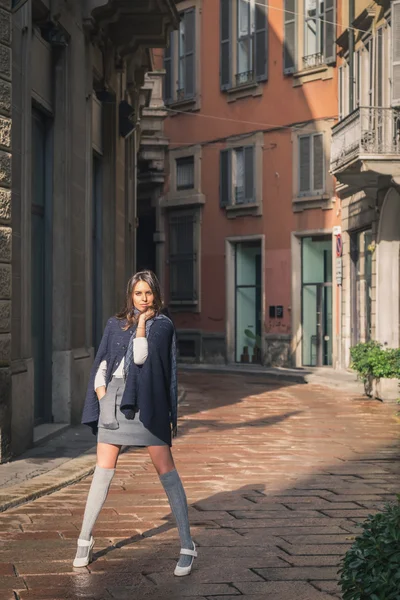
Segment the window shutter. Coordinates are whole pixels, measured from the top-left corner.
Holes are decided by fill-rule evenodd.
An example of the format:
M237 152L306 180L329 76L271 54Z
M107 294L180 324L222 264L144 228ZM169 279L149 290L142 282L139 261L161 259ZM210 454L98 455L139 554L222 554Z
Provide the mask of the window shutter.
M255 73L257 81L265 81L268 77L268 24L266 0L259 0L255 6Z
M323 134L318 134L313 136L313 191L318 192L324 191L324 157L323 138Z
M185 98L193 98L195 94L195 9L190 9L185 12L185 92Z
M296 0L285 0L284 5L284 41L283 48L284 52L283 61L284 63L283 68L284 74L289 74L294 73L296 65L297 39L297 31L296 33L297 26L296 13L297 5Z
M299 139L299 190L300 194L303 194L309 192L311 187L310 172L311 155L311 151L310 136L301 136Z
M244 203L252 203L255 201L254 186L254 146L245 146L244 149Z
M391 75L392 79L392 106L400 106L400 0L392 0L392 22L391 26L392 36L392 71Z
M221 90L228 90L231 86L231 39L232 19L231 0L220 0L220 82Z
M231 150L222 150L220 153L220 206L225 207L231 204Z
M336 0L325 0L324 23L324 56L326 64L336 64Z
M165 49L164 56L164 67L165 71L164 88L164 103L167 104L171 103L173 100L173 40L174 40L172 31L169 36L169 41L168 45Z

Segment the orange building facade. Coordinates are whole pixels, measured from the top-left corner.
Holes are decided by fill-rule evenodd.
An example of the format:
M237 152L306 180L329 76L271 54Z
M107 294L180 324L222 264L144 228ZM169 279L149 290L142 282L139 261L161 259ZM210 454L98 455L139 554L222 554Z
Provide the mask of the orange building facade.
M272 7L262 0L184 0L176 4L181 16L180 30L171 34L170 44L164 55L164 99L168 113L164 131L169 143L165 194L155 201L155 267L164 284L168 306L178 330L180 360L213 363L245 363L284 366L337 366L340 362L340 304L341 262L337 258L337 245L340 255L340 206L330 168L331 129L337 120L338 101L336 60L337 10L335 0L297 2L293 0L276 0Z

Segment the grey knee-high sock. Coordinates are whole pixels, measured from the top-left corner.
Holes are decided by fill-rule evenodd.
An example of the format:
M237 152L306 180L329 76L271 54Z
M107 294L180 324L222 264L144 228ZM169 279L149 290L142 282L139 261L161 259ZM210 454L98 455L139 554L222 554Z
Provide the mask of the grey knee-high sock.
M96 466L86 504L81 531L79 536L81 539L89 541L91 537L92 530L100 512L105 502L112 479L115 473L115 469L108 469ZM86 555L87 549L83 547L78 547L77 558L80 558Z
M190 532L187 499L180 477L175 469L160 476L160 480L163 486L168 498L172 512L175 518L181 542L181 548L193 550L193 543ZM192 560L192 556L181 555L179 560L178 565L182 567L186 567L190 565Z

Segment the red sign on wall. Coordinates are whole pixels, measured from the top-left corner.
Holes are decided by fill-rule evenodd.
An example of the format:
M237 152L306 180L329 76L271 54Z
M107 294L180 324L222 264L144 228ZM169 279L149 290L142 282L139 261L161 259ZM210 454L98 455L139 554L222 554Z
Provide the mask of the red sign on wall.
M341 234L338 234L336 237L336 255L337 257L341 257L342 255L342 239Z

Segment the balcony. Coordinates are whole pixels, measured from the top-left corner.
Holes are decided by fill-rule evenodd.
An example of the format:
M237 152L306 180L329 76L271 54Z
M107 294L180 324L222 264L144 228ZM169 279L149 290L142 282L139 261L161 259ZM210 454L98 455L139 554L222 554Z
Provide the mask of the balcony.
M304 56L302 60L303 64L303 70L311 69L322 66L326 63L324 57L322 53L315 53L317 54L307 55L309 56Z
M179 22L179 16L174 0L85 0L84 6L86 26L90 29L95 31L100 28L106 27L109 35L119 52L120 56L129 54L140 46L145 47L165 47L167 42L168 34L172 29L177 29Z
M331 165L331 171L341 183L358 186L365 185L365 178L373 187L377 182L379 175L400 176L400 110L390 108L360 107L339 122L332 130Z

